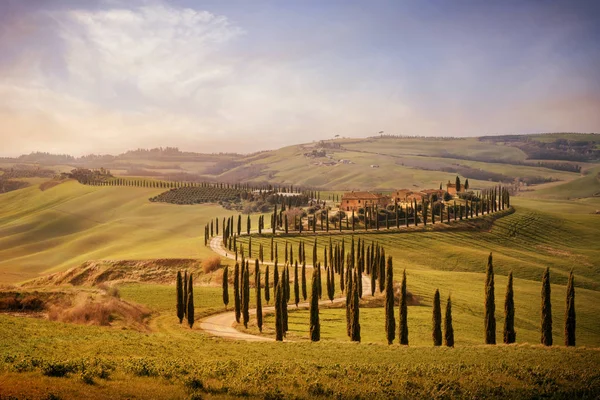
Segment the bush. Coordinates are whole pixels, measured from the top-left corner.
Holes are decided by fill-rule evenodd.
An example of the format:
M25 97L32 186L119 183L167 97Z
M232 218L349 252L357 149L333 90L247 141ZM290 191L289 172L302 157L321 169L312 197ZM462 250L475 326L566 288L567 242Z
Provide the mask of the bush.
M203 272L206 274L217 270L221 265L221 260L219 256L212 256L203 260L202 265Z

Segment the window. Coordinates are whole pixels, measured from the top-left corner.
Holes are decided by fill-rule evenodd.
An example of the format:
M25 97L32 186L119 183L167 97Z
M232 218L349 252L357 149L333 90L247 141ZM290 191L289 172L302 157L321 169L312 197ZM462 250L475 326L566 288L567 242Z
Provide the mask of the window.
M359 205L361 202L361 200L358 200Z

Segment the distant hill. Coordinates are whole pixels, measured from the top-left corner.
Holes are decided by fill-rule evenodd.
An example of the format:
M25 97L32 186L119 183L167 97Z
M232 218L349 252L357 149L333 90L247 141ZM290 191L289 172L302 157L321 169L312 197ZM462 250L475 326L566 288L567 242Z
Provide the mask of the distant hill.
M64 172L75 167L98 168L103 167L111 170L114 175L154 177L168 180L273 183L301 185L329 190L391 190L403 187L433 188L454 180L456 175L469 180L472 188L484 188L500 183L508 184L518 182L528 185L560 181L570 181L581 177L581 173L600 165L600 134L552 133L550 134L487 136L475 138L409 137L384 135L361 139L336 139L297 145L246 155L230 153L208 154L181 151L177 148L138 149L118 155L90 155L77 158L67 155L54 155L46 153L33 153L12 159L0 159L0 167L34 164Z

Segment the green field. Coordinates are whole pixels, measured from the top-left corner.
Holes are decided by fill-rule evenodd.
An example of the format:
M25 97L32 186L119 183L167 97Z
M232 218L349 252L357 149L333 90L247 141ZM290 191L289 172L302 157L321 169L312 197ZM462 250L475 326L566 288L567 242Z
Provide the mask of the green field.
M356 163L317 167L302 154L311 147L295 146L244 157L257 168L259 179L271 176L274 182L326 186L322 200L352 188L436 187L457 174L419 169L424 160L439 169L455 163L510 176L551 176L562 181L528 188L510 200L515 212L488 223L452 222L455 228L442 230L417 228L402 232L355 232L353 239L379 243L393 259L395 282L406 268L408 291L417 301L408 307L409 346L386 345L382 297L364 293L361 303L361 344L351 343L346 334L345 309L340 304L320 307L321 343L308 342L309 317L307 309L294 310L292 293L289 308L289 331L285 343L231 341L212 337L199 328L201 318L222 312L221 269L206 273L196 270L194 295L196 322L193 329L179 324L175 314L175 281L115 281L121 301L143 304L151 311L144 330L127 325L102 326L78 325L2 313L0 319L0 398L112 398L315 398L364 399L377 398L597 398L600 394L600 249L598 165L585 163L584 175L530 166L461 160L461 154L519 163L526 155L515 146L476 140L387 139L339 140L344 148L332 150L335 158L351 159ZM43 191L38 186L46 180L28 177L29 187L0 195L0 284L14 291L60 291L98 295L102 287L18 287L21 282L79 266L90 260L104 260L103 269L114 260L189 259L201 261L215 255L204 243L204 226L213 219L238 215L215 204L185 205L154 203L147 200L165 190L157 188L86 186L71 180ZM509 271L514 273L516 345L487 346L484 342L483 312L485 267L490 251L494 259L497 339L502 340L504 294ZM452 299L456 348L433 348L431 339L432 301L435 289L440 289L443 308L449 295ZM554 347L540 347L541 275L546 266L551 270ZM566 281L570 270L576 274L577 348L563 347ZM280 265L286 240L297 256L298 242L305 241L308 263L312 262L313 235L277 235ZM252 234L253 258L262 242L265 258L269 259L271 237ZM266 313L262 335L274 338L274 314ZM320 259L330 236L318 234L318 255ZM343 239L348 250L352 234L334 234L331 239L334 244ZM237 328L247 333L260 334L252 317L248 328ZM215 165L213 159L195 163L198 170ZM496 182L472 180L472 186L486 187ZM237 238L247 250L248 236ZM222 259L222 264L233 266L232 259ZM250 303L255 306L255 292L252 288ZM163 161L162 167L171 167L172 161ZM137 160L143 166L152 160ZM376 162L381 168L368 167Z

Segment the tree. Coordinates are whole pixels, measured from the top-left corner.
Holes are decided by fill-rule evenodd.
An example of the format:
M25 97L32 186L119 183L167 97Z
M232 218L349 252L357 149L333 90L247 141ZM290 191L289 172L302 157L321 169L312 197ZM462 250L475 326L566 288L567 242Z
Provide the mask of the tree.
M319 303L318 284L318 278L316 269L313 268L312 279L312 283L310 305L310 335L311 341L320 341L320 329L319 312L319 308L318 301Z
M222 280L223 280L222 284L223 294L222 292L223 298L223 302L225 306L226 310L229 302L228 283L228 266L225 266L224 270L223 271L223 275Z
M359 318L359 300L358 285L360 285L359 277L355 268L354 269L353 278L351 274L350 280L353 281L352 286L352 291L351 314L351 341L361 342L361 338Z
M289 268L287 265L282 272L282 276L280 280L283 287L283 295L282 312L283 330L285 335L289 329L288 324L288 311L289 291L290 287L289 286Z
M184 317L187 316L187 308L188 288L188 276L187 269L184 273L183 284L183 299Z
M194 304L193 285L193 281L192 274L190 274L189 277L188 297L187 302L187 321L190 328L192 328L195 321L194 314Z
M298 276L298 262L296 259L295 263L294 272L294 290L295 304L297 308L300 300L299 274Z
M236 322L239 323L241 314L241 306L240 279L240 270L239 265L240 264L236 263L234 269L234 307Z
M564 330L565 336L565 346L575 346L576 342L575 333L576 324L575 303L575 293L574 280L573 269L570 272L567 288L566 304L565 319L565 326Z
M507 344L515 343L516 339L516 333L514 329L514 318L515 310L514 305L513 282L513 275L511 270L508 276L508 281L505 298L505 307L504 305L505 312L504 335L504 343Z
M385 287L385 252L383 248L383 246L381 249L379 263L379 269L378 273L379 283L379 290L381 294L384 291Z
M541 344L548 346L552 346L553 342L552 337L552 320L551 301L551 297L550 277L549 268L547 267L543 275L542 282L542 293L541 316Z
M250 215L248 215L247 220L247 234L250 235L251 227L251 220Z
M456 177L455 183L456 187L456 191L457 193L461 191L461 181L458 175Z
M450 294L447 301L446 309L444 327L444 345L448 347L454 347L454 334L452 322L451 299Z
M306 274L306 264L305 259L302 263L301 272L301 278L302 296L305 301L307 298L307 293Z
M269 265L266 266L265 277L265 300L267 301L267 305L269 303L270 299L269 277Z
M403 277L401 285L399 316L399 343L402 345L409 345L408 337L407 314L407 290L406 273L406 269L403 272Z
M248 261L246 261L246 265L243 269L243 273L242 302L242 314L244 326L247 328L247 325L249 321L249 299L250 295L249 280L249 270Z
M240 236L241 234L241 226L242 224L241 219L241 215L242 214L238 215L237 228L237 236Z
M433 342L434 346L442 346L442 337L441 324L442 320L441 313L440 296L439 291L440 290L436 289L433 302L433 329L432 334Z
M256 313L257 325L259 329L260 332L262 332L263 320L262 309L261 288L261 284L260 271L259 269L255 277L256 285Z
M467 191L469 188L469 182L468 177L465 181L464 186L465 191Z
M395 336L396 331L395 330L396 328L394 312L394 301L393 278L393 274L392 257L389 255L387 263L385 297L385 308L386 324L385 326L388 344L392 344Z
M485 344L496 344L496 332L495 309L494 279L492 256L492 253L489 254L487 266L485 288L485 316L484 320L485 334Z
M177 293L177 316L179 319L179 323L181 324L183 319L185 315L184 304L185 306L184 297L183 284L181 272L179 270L177 273L176 295Z
M275 290L275 307L276 313L275 317L276 331L276 341L282 341L284 336L283 323L283 303L284 299L282 283L280 281Z

